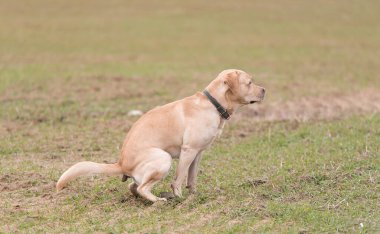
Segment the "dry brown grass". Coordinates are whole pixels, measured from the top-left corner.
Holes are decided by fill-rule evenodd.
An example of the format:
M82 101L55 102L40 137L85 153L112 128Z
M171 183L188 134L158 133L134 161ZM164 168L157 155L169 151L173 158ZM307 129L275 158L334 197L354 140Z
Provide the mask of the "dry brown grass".
M331 94L327 94L323 96L311 97L303 97L283 102L263 103L259 105L254 105L243 109L239 114L252 120L259 121L297 121L301 122L313 120L326 120L339 119L353 115L372 114L380 112L380 90L376 89L363 89L353 93L343 93L345 92Z

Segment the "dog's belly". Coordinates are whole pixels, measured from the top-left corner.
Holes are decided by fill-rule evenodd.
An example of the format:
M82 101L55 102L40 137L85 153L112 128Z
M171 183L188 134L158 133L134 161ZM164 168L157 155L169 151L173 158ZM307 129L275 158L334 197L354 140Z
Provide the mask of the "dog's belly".
M179 146L170 146L168 147L164 150L170 154L172 158L179 158L181 151L181 147Z

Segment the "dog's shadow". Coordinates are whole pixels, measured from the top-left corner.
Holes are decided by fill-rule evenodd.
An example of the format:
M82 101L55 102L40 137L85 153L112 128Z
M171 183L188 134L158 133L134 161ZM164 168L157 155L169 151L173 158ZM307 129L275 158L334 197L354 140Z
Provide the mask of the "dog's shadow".
M155 207L166 206L170 206L174 207L183 202L186 200L186 197L182 197L182 198L174 196L175 195L171 192L161 192L159 196L160 197L165 198L168 200L166 201L161 201L153 202L146 199L140 196L135 196L132 194L127 194L123 195L119 201L121 203L125 203L129 205L127 206L146 207Z

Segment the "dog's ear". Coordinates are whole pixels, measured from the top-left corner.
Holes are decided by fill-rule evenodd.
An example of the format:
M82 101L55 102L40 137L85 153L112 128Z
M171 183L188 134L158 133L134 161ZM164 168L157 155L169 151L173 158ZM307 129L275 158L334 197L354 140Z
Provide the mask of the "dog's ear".
M239 83L239 79L240 73L239 71L234 71L227 74L224 80L224 84L227 85L229 90L231 90L231 92L235 92L233 91L238 87Z

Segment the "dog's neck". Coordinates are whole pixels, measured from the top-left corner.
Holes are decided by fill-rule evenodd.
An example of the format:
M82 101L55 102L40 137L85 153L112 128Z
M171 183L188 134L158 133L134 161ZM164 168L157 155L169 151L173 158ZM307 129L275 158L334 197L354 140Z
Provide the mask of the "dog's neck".
M229 98L228 87L223 86L219 81L214 81L206 88L213 98L214 97L219 103L219 104L223 106L228 112L231 116L241 105L240 104Z

